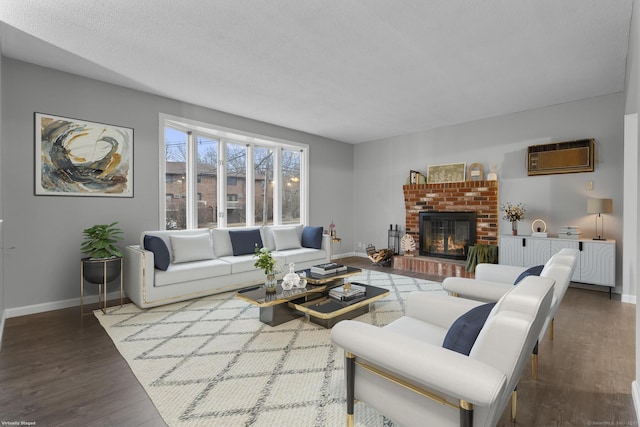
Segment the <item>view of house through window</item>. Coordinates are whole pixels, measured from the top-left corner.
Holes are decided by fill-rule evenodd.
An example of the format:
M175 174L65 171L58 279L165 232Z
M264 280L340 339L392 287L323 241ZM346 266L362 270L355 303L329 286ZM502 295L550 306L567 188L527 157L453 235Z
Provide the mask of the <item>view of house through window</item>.
M245 226L246 220L247 164L247 146L233 143L226 143L226 195L235 195L235 200L231 201L227 196L226 217L227 226Z
M254 151L254 171L255 189L254 193L255 197L254 202L255 210L255 224L260 225L273 224L273 196L274 174L274 150L262 147L256 147Z
M283 183L282 188L282 223L300 223L300 208L301 198L300 189L301 177L300 173L301 161L301 150L294 150L282 149L282 179Z
M164 176L161 191L164 207L163 218L166 229L212 228L275 224L295 224L304 222L305 207L308 203L304 198L305 175L302 167L307 151L305 146L236 134L199 125L192 125L175 120L164 119L164 146L165 158L161 172Z
M186 178L187 132L169 128L165 128L165 150L166 154L165 175L166 197L166 219L165 223L167 229L182 229L186 228L186 193L187 189Z

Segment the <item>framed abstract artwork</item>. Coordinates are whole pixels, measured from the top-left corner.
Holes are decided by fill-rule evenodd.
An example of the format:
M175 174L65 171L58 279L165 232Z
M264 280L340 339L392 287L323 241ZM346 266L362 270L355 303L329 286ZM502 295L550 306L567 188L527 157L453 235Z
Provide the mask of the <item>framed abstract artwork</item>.
M427 181L428 184L437 183L460 182L465 181L466 163L454 163L452 164L447 164L428 166Z
M132 128L111 125L39 113L35 113L35 195L69 196L133 197L133 151L134 133Z

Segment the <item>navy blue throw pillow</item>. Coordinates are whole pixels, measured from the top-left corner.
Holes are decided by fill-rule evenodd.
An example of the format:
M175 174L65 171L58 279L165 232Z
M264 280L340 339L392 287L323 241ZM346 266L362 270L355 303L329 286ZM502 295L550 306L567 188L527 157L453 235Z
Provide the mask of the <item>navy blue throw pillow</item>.
M302 232L301 240L301 244L303 247L317 249L321 249L323 232L323 226L305 226Z
M229 231L230 238L233 250L233 255L236 256L250 254L254 254L256 245L262 249L263 245L259 229L252 229L250 230L233 230Z
M144 249L153 252L154 256L154 268L165 271L167 270L171 260L169 251L165 242L162 238L156 236L148 235L144 235Z
M516 285L522 280L526 277L529 276L533 275L535 276L539 276L542 271L544 267L544 265L537 265L539 266L534 266L529 268L520 274L516 280L515 279L514 285Z
M478 336L486 321L488 316L496 303L489 303L474 308L461 316L452 324L447 333L443 342L443 347L460 353L468 356Z

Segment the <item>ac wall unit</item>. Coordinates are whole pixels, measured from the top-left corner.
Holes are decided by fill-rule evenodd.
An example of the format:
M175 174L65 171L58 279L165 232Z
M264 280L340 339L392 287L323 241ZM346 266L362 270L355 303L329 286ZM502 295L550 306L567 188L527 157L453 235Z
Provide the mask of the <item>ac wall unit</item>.
M528 146L528 152L527 163L529 176L566 173L589 172L594 172L594 156L595 144L594 139L579 140L538 145Z

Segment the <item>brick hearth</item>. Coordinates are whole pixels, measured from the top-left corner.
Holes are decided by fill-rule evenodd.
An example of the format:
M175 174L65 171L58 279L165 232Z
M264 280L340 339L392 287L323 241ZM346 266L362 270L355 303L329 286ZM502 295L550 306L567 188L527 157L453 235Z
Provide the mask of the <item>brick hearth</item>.
M417 244L419 237L419 212L428 212L444 211L457 212L476 211L476 244L482 244L497 245L498 235L498 181L469 181L465 182L433 184L416 184L403 186L406 214L406 221L405 228L407 233L413 236ZM470 277L464 268L464 263L435 258L419 257L395 257L394 262L394 268L440 275Z
M405 256L395 256L393 259L393 268L426 274L447 277L462 277L473 278L474 274L466 271L465 266L466 262L429 257L417 256L413 257Z

